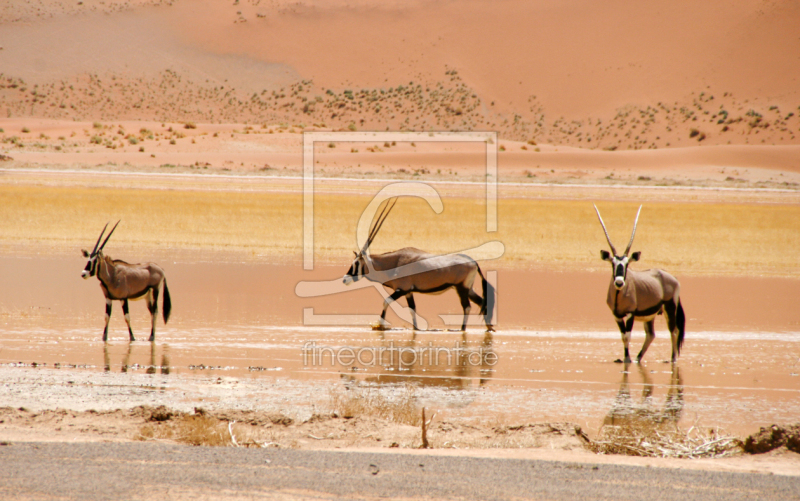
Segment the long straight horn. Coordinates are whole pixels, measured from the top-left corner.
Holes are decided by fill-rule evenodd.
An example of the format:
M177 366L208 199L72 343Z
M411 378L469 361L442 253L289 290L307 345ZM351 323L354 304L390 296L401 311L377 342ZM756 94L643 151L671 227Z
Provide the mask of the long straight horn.
M105 232L109 223L107 222L99 237L98 238L96 243L91 254L93 256L94 256L98 248L100 241L103 237L103 235Z
M99 250L102 250L118 225L121 221L122 220L118 220L118 221L109 233L108 235L105 239L103 243L100 247Z
M630 240L625 252L625 256L627 256L631 248L633 243L637 225L638 223L639 216L642 208L642 204L640 206L637 213L632 232Z
M599 220L603 229L605 236L612 252L615 257L617 254L614 246L611 241L605 225L596 206L596 205L593 204Z
M377 219L370 233L365 246L365 249L369 247L378 233L383 224L396 203L398 198L399 197L394 197L386 202L383 209Z

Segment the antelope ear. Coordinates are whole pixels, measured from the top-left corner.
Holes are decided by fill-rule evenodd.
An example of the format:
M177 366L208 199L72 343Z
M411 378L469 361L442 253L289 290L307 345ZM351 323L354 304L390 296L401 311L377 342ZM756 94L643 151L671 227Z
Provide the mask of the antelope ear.
M82 254L85 258L89 258L90 256L89 252L85 249L82 249Z
M629 261L634 262L632 261L637 261L640 259L641 253L642 252L639 251L632 253L629 259Z
M353 252L355 257L358 257L358 255L354 250Z
M600 254L602 259L607 261L610 260L611 256L609 252L605 250L601 250Z

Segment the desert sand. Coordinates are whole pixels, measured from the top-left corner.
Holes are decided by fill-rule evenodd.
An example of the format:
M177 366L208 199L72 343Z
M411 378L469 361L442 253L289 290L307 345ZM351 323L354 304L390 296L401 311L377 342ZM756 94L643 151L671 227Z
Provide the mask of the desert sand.
M165 404L177 413L206 414L223 424L236 420L241 441L253 425L252 442L294 447L417 447L420 428L371 415L356 418L342 434L335 397L342 388L363 388L395 402L397 388L415 388L412 401L438 413L430 439L450 452L555 458L576 461L625 461L658 466L800 474L796 452L711 460L640 460L589 453L575 427L596 440L621 398L633 413L664 418L679 387L683 427L721 428L740 438L771 425L796 422L800 280L800 85L799 5L751 0L685 5L673 2L412 1L408 2L241 0L226 3L182 0L13 0L0 7L0 264L1 440L176 440L169 420L152 419L152 409ZM388 317L397 329L381 337L364 324L314 332L303 312L376 314L381 303L374 291L357 291L349 299L297 297L298 281L340 280L354 249L357 217L381 186L398 181L423 181L437 189L447 209L437 216L421 201L403 200L376 242L376 253L411 244L441 253L472 248L494 238L504 244L504 256L481 264L499 274L498 332L492 339L472 327L463 340L471 351L491 347L503 361L496 370L402 368L409 374L337 366L310 372L298 362L302 342L318 339L334 346L449 345L459 336L436 331L415 336L393 312ZM670 357L664 321L645 365L628 368L613 363L622 347L604 300L609 273L598 252L607 246L591 205L599 205L617 247L627 240L637 206L645 204L635 244L644 252L641 267L666 267L682 280L692 333L676 373L660 362ZM111 344L99 342L103 303L96 281L80 282L80 247L90 247L107 220L124 220L108 247L114 258L157 261L167 268L177 313L166 327L161 322L156 344L129 342L118 304L113 307ZM348 132L480 131L497 133L498 232L486 232L487 144L383 140L350 142ZM336 132L340 139L314 145L315 271L303 271L303 139L307 132ZM416 301L435 329L448 327L436 316L461 312L453 294ZM137 338L146 340L144 306L131 306ZM643 334L637 323L632 349L637 350Z

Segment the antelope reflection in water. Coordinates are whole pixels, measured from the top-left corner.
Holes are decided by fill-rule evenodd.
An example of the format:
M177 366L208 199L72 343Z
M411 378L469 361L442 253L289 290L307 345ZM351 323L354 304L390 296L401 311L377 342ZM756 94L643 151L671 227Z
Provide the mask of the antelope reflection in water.
M159 372L164 375L170 374L169 345L166 344L162 345L161 361L160 365L156 365L156 357L157 347L155 342L150 342L149 364L145 366L145 370L146 374L155 374ZM121 367L121 373L127 373L129 369L135 369L141 366L138 364L130 364L134 344L128 344L127 348L123 356ZM111 355L109 351L109 345L104 342L104 372L111 372Z
M646 427L669 424L677 425L682 415L684 406L683 383L678 366L674 366L671 375L669 388L666 395L663 407L659 408L653 404L653 394L654 386L651 378L643 365L636 364L643 383L642 394L639 403L635 403L631 395L629 380L629 364L625 364L619 391L609 412L605 417L601 429L606 426L630 427L640 425Z
M493 347L493 336L491 331L487 331L479 343L469 343L465 334L451 347L439 342L422 343L414 339L403 341L392 341L388 344L382 339L382 346L374 350L381 355L375 361L374 365L381 372L361 378L349 373L341 375L346 382L384 385L407 384L456 390L475 388L473 382L477 380L477 387L483 387L490 379L498 359Z

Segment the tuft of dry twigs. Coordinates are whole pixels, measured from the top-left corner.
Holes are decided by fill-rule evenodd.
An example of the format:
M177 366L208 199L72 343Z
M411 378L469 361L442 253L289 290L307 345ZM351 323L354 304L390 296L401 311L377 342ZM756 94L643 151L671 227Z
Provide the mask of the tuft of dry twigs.
M686 458L716 458L734 455L741 452L741 441L737 438L723 433L717 429L711 429L706 435L695 425L685 432L676 426L664 426L654 422L638 422L622 425L605 425L601 431L601 439L586 442L586 447L598 454L614 454L653 457Z

